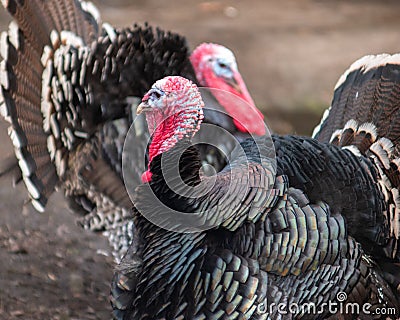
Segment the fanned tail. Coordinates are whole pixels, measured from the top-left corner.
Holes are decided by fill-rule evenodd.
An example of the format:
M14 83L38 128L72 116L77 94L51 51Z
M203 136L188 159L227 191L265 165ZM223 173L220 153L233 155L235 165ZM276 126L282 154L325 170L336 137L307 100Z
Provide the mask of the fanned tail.
M314 130L313 137L322 142L329 142L333 133L337 130L343 128L348 121L353 119L360 124L367 123L371 123L376 126L378 137L384 137L392 141L396 148L400 140L400 101L400 54L391 55L387 54L365 56L358 60L351 65L340 78L336 84L333 98L330 109L326 110L320 124Z
M99 17L94 7L83 2L71 0L59 1L17 1L10 0L1 2L14 18L9 27L8 31L2 33L1 40L1 55L3 59L0 66L1 91L2 101L0 108L2 116L10 123L9 134L12 140L23 178L36 209L43 211L48 198L58 181L57 171L48 151L49 135L44 128L41 102L42 84L42 76L44 69L42 58L44 50L54 45L54 32L68 31L78 35L84 43L89 43L98 37L99 28L95 16Z
M155 81L168 75L181 75L195 80L194 72L189 59L189 50L185 37L147 25L117 30L106 24L101 24L99 14L93 5L76 0L41 1L6 1L2 3L14 18L9 30L2 35L1 54L4 59L0 67L1 92L0 99L2 116L11 124L9 130L23 178L34 206L40 211L44 210L47 200L56 185L60 185L75 206L74 211L82 214L80 221L85 228L106 232L119 258L132 237L130 212L131 204L122 180L122 145L132 121L130 105L134 97L142 97ZM139 121L135 121L135 129L137 138L134 142L135 151L129 154L130 170L135 177L134 182L139 184L145 161L144 157L148 134ZM91 173L104 172L104 177L93 174L83 175L89 162Z

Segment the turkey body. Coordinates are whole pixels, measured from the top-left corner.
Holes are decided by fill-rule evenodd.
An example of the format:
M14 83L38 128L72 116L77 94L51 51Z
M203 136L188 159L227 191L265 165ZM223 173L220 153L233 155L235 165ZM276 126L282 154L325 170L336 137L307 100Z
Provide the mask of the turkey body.
M116 270L112 286L112 301L116 319L274 319L280 317L290 319L302 318L307 319L334 317L339 315L323 308L329 301L340 302L340 294L346 294L346 303L371 304L372 308L394 308L396 314L392 318L399 317L399 301L393 287L385 279L379 266L365 252L353 235L358 237L359 222L367 216L364 238L371 241L381 221L372 221L372 216L378 216L385 204L385 198L377 183L378 167L368 158L331 144L322 144L310 137L274 137L272 142L264 137L246 140L240 146L245 153L238 155L234 150L229 166L218 174L211 189L204 196L194 197L189 189L184 193L176 193L167 181L169 162L179 156L181 178L189 187L212 181L199 175L200 163L197 151L184 140L153 158L150 164L152 178L150 183L137 187L134 212L140 245L129 252ZM183 212L201 218L205 225L210 222L210 228L189 233L172 232L152 223L152 215L162 219L169 214L165 205L174 212ZM293 303L301 306L310 302L320 311L319 315L303 313L299 310L283 315L273 306L281 304L287 307ZM263 158L276 148L276 164L273 158ZM226 192L231 181L235 186L235 192ZM347 198L357 197L357 201L346 203ZM343 313L341 317L350 319L355 316ZM166 166L161 165L161 158L166 162ZM161 204L154 201L153 193Z
M375 183L367 172L362 169L361 161L374 172L368 159L361 160L350 151L331 145L322 145L310 138L289 137L274 137L274 143L277 153L277 174L273 197L265 191L255 204L248 198L248 209L241 225L233 229L222 227L196 234L181 234L168 231L151 224L136 210L135 224L140 238L140 251L128 254L117 269L112 286L114 308L116 319L124 319L193 318L274 319L280 315L272 306L282 304L287 307L293 303L299 306L311 303L319 310L323 310L322 304L329 301L338 302L337 297L343 291L347 296L346 302L360 304L371 303L373 308L395 308L394 320L399 314L398 295L385 279L378 264L372 260L350 234L358 235L360 221L356 215L363 217L365 205L371 210L379 211L384 204L384 197L373 187ZM160 181L150 183L152 191L170 204L176 195L162 187ZM264 209L259 218L252 220L248 214L253 205ZM192 207L179 198L179 206L187 212L202 206L195 203ZM288 319L296 318L315 319L316 314L294 314L287 315ZM361 195L358 209L346 198ZM139 187L137 203L145 202L146 193ZM369 225L377 226L376 222L365 221L364 238L368 238ZM206 199L197 199L211 206L215 203L211 192ZM341 189L326 192L324 188L333 185L342 185ZM235 211L235 205L246 205L234 203L226 207L226 211ZM330 314L326 310L318 316L325 319ZM189 150L189 162L193 163L193 150ZM347 165L333 167L332 163ZM351 320L353 315L342 315ZM325 154L327 158L315 156ZM158 212L153 203L152 209Z

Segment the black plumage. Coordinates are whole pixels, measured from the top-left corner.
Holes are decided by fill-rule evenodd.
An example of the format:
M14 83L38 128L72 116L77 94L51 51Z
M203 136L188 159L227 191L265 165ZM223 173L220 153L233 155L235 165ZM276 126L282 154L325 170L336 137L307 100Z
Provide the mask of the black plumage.
M396 190L398 180L396 150L378 143L377 139L364 139L358 126L351 125L338 135L334 143L340 146L355 145L347 150L320 145L313 140L289 137L273 139L279 156L274 189L255 192L272 177L259 167L260 158L253 155L254 143L247 141L243 145L251 159L254 185L249 193L238 185L224 202L225 210L218 211L213 203L222 199L216 189L202 203L216 214L223 213L229 218L221 228L197 234L176 235L151 225L139 216L134 217L140 236L134 230L131 203L121 179L122 142L132 119L130 103L132 96L141 96L156 79L168 74L180 74L194 79L187 57L188 51L184 38L144 26L121 30L102 28L93 8L80 1L9 1L3 2L19 24L12 23L9 31L2 36L1 88L2 98L1 113L11 123L10 132L25 182L36 207L42 209L56 185L62 185L83 216L81 223L88 228L107 232L119 257L134 236L136 240L116 273L113 290L116 315L122 317L126 311L152 319L157 315L169 318L181 315L205 317L256 317L254 307L267 297L269 301L299 302L314 301L319 305L328 299L334 299L339 288L347 293L350 301L370 301L376 306L397 306L395 293L398 272L391 259L398 257L397 240L398 220ZM396 120L397 64L392 61L369 69L371 73L355 70L355 77L359 90L348 96L344 87L336 91L334 101L340 100L344 111L354 98L373 111L360 114L377 115L378 137L385 136L397 142L395 120L388 125L387 119ZM210 113L205 122L215 123L234 130L231 119ZM184 166L185 174L200 168L199 155L192 149L184 154L195 167ZM328 130L342 129L353 115L346 116ZM174 204L196 210L196 203L178 199ZM135 173L138 182L145 161L142 156ZM138 207L145 197L145 187L140 187ZM379 254L378 265L364 253ZM355 119L361 124L372 119L356 115ZM235 144L219 141L229 152ZM163 189L168 196L164 202L169 204L174 195ZM218 166L224 166L224 159L213 157ZM192 183L198 183L195 176L187 176ZM226 170L238 169L233 162ZM229 179L221 181L222 188ZM378 110L383 104L385 113Z
M318 311L324 302L335 301L338 292L345 292L348 297L346 302L369 303L374 307L398 307L397 297L381 275L379 267L365 255L360 245L348 234L347 225L343 211L330 206L320 197L317 201L308 197L307 188L295 187L298 175L287 176L288 167L293 161L282 161L278 155L276 180L272 188L264 188L266 180L270 179L274 170L266 170L254 157L250 159L250 174L255 180L250 188L242 190L244 184L238 181L248 175L233 164L228 171L221 174L214 188L202 198L193 199L175 194L163 181L160 166L160 157L154 159L151 168L155 178L150 184L138 187L135 204L135 224L139 239L136 252L130 251L116 270L112 286L112 301L114 308L114 316L118 319L182 319L260 319L275 318L280 315L277 311L262 313L258 307L264 303L266 311L274 303L283 303L286 307L293 303L314 303ZM141 215L148 216L146 209L159 216L169 214L163 206L159 208L152 197L153 193L173 210L195 213L204 210L223 216L226 220L218 227L196 233L178 233L166 230L151 223ZM181 161L186 163L185 170L181 170L183 180L199 179L196 173L200 167L198 156L190 147L183 154ZM239 190L249 202L248 206L224 198L223 189L227 182L224 176L232 173ZM357 158L350 153L330 145L329 148L344 158ZM294 313L287 315L288 319L295 318L314 319L316 314L303 315ZM179 153L188 146L183 144L170 151ZM311 142L316 144L315 140L298 138L297 143ZM326 310L319 315L325 319L330 314ZM246 140L245 150L251 148L251 142ZM167 152L161 156L175 158ZM253 190L262 191L258 198ZM264 141L257 141L257 147L261 147ZM282 144L279 151L288 152ZM298 155L297 161L307 159ZM250 214L255 207L257 214ZM242 198L237 192L235 198ZM172 222L179 224L179 219Z
M387 195L396 190L387 180L392 180L399 174L389 163L395 161L389 151L390 143L374 134L375 129L371 124L357 125L350 121L330 144L323 144L311 138L288 136L273 136L272 142L264 137L245 141L232 152L230 165L216 176L216 180L199 176L200 163L197 152L184 141L153 159L151 163L152 181L137 188L135 198L134 219L138 240L116 270L111 291L115 318L120 319L266 319L281 316L276 309L268 309L272 305L282 303L287 307L293 302L300 306L310 302L321 312L316 318L339 317L337 313L322 308L326 302L356 303L360 306L369 302L373 311L379 308L392 308L387 317L394 319L399 317L398 267L387 259L398 258L397 246L392 240L397 222L388 218L393 212L393 198ZM185 221L180 219L177 211L203 223L197 232L183 233L165 230L152 222L154 217L166 222L169 230L184 226ZM181 186L169 170L178 154L182 181L188 181L201 189L212 185L206 193L196 197L192 190ZM290 319L315 319L316 315L297 311L282 316ZM341 318L352 319L356 315L339 312ZM267 157L274 148L276 152L276 164L273 158ZM260 312L259 307L265 300L267 312ZM346 294L345 302L338 300L341 293ZM355 126L351 139L348 131ZM370 318L365 313L359 318ZM356 146L364 150L363 156ZM393 110L399 108L394 103Z

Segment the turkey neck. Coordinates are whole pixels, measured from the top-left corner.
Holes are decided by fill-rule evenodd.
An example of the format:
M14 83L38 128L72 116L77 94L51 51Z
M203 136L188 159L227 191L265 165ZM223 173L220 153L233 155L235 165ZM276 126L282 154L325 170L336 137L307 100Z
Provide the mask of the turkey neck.
M190 305L194 300L193 293L195 289L190 287L203 262L207 249L204 232L186 233L180 233L167 230L155 225L146 219L148 214L163 215L167 205L173 210L181 212L194 212L197 202L178 194L173 191L174 181L168 183L164 180L170 177L170 170L179 155L179 172L184 183L188 186L194 186L200 182L199 170L200 162L196 149L186 140L180 141L171 149L154 157L150 165L150 171L153 175L150 183L139 186L136 191L135 213L135 225L143 244L140 254L142 262L136 289L137 298L133 310L137 313L135 319L146 313L152 318L157 318L162 306L169 302L173 301L162 314L172 319L179 306L185 303L189 303L188 312L195 312ZM159 200L155 203L154 198L150 197L152 192ZM171 219L171 212L166 218ZM180 223L173 221L170 223Z
M197 199L185 196L185 191L197 185L201 182L199 171L201 166L198 153L195 147L190 145L189 139L184 139L179 141L169 150L155 156L150 163L149 170L152 176L150 183L138 187L136 191L136 197L135 202L137 210L146 217L154 217L159 221L166 221L172 227L179 225L180 221L178 217L182 217L181 212L187 213L195 210L198 203ZM175 217L177 221L170 221L171 217Z

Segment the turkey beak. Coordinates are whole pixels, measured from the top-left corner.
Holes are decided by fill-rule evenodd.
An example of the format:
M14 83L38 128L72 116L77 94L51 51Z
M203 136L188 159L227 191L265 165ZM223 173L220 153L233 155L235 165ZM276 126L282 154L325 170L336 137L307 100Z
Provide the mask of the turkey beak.
M148 104L147 101L142 101L138 106L136 112L137 116L138 115L144 112L151 110L151 108Z

